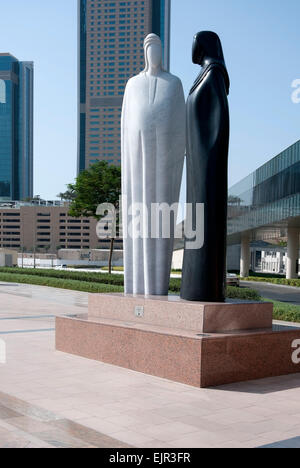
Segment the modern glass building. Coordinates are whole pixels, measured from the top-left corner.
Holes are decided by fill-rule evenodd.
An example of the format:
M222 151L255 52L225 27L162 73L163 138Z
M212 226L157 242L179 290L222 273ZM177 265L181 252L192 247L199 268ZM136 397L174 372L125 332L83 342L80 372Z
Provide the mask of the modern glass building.
M33 196L33 62L19 62L16 58L9 54L5 53L0 53L0 200L20 200Z
M292 278L298 276L299 243L300 227L300 140L262 166L253 173L231 188L229 192L228 211L228 241L230 245L241 243L242 247L242 259L246 266L245 271L248 271L249 255L249 244L251 240L257 240L272 241L276 246L287 243L287 277Z
M294 222L300 215L300 140L268 162L246 178L231 188L229 192L229 215L228 234L230 235L241 232L270 226L274 228L279 228L286 225L287 222Z
M79 67L78 120L78 173L100 159L116 165L121 165L120 130L120 119L124 90L128 79L137 74L144 68L143 40L152 31L161 37L163 45L163 59L165 69L169 70L170 30L170 0L133 0L129 1L115 0L78 0L78 30L79 54L78 63Z

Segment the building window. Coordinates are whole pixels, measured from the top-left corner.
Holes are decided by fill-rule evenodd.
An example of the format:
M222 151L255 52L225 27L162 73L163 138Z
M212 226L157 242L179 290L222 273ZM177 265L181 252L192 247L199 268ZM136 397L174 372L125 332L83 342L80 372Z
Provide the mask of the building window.
M4 80L0 79L0 104L6 104L6 85Z

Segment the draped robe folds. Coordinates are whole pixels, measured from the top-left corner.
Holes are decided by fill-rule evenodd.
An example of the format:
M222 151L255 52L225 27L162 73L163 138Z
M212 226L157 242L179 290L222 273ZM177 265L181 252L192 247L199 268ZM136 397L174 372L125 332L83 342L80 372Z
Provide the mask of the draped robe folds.
M198 202L204 204L204 245L200 250L185 249L181 289L181 295L182 299L193 301L214 302L225 302L226 269L227 207L228 178L229 116L228 98L229 79L226 69L214 60L205 67L193 86L187 104L187 202L195 207ZM187 220L191 224L191 220Z
M122 114L122 181L125 287L125 294L148 295L167 295L168 291L174 241L174 222L171 228L171 236L167 239L163 238L160 231L160 237L156 239L151 238L151 203L166 203L171 206L179 201L185 151L185 101L181 82L177 77L162 71L156 76L144 72L129 80L125 92ZM129 212L132 206L136 208L141 203L141 211Z

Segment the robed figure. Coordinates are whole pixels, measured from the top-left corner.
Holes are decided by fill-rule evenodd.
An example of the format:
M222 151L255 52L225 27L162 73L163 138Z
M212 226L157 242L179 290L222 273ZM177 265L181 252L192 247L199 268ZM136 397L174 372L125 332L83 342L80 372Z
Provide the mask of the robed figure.
M196 204L204 204L204 219L202 219L204 232L204 247L194 250L190 248L191 243L186 241L181 292L181 298L192 301L219 302L225 302L226 270L227 203L228 185L229 112L228 103L228 98L230 83L224 59L221 42L216 33L204 31L199 33L194 37L193 52L193 62L200 65L202 69L191 90L187 103L187 202L194 206L189 215L194 219L187 219L187 223L197 229L195 216L196 210Z
M126 87L123 105L122 118L122 197L125 281L125 293L139 295L167 295L168 291L174 242L174 230L176 222L176 214L172 212L166 225L166 217L163 222L159 206L164 209L178 203L179 199L185 152L185 103L182 84L178 78L165 71L162 66L162 44L160 38L153 33L146 37L144 44L146 66L143 72L129 80Z

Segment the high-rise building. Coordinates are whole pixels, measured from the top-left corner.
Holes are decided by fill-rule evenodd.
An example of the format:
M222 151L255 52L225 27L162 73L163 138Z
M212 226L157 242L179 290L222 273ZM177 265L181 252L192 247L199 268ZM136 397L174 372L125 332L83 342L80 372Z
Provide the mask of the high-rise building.
M170 29L170 0L133 0L129 1L115 0L78 0L79 63L78 156L78 173L100 159L119 166L121 162L120 133L120 117L125 86L129 78L139 73L144 67L144 57L143 42L145 37L150 33L156 33L162 39L164 68L169 71Z
M31 197L33 196L33 62L20 62L14 57L7 53L0 53L0 199L5 200L19 200Z

